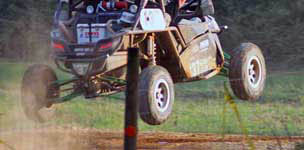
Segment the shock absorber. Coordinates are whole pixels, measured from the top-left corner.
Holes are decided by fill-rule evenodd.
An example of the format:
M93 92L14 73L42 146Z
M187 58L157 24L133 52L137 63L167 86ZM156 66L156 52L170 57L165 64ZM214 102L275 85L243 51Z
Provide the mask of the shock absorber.
M147 52L149 57L150 55L150 64L148 65L157 65L156 62L156 46L155 41L154 34L150 34L149 36L148 34L147 47Z

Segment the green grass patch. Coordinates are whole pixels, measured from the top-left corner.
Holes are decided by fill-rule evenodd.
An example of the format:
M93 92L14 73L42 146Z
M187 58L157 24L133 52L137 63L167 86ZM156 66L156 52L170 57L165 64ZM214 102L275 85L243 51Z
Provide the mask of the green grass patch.
M304 135L304 92L304 83L303 72L292 74L270 74L268 78L264 95L258 102L251 102L241 101L234 98L241 116L244 127L248 130L249 134L264 135ZM225 113L225 123L223 126L223 116L224 94L223 82L228 80L223 77L216 77L211 80L180 84L176 84L176 99L172 115L168 121L162 125L158 126L149 126L140 120L139 123L140 130L145 131L157 131L203 133L211 133L242 134L242 131L237 120L235 113L227 106L227 110ZM72 101L62 104L56 105L56 118L49 123L59 125L65 125L70 124L83 127L87 127L111 130L122 130L124 122L124 93L114 95L120 99L108 97L91 100L86 100L81 97L77 98ZM24 64L0 64L0 89L19 90L20 84L24 71L28 65ZM18 92L14 94L0 93L0 113L8 114L12 112L11 108L18 103L19 96ZM16 124L22 124L22 122L6 121L0 117L0 126L5 127L13 126ZM56 70L60 78L69 78L66 74Z

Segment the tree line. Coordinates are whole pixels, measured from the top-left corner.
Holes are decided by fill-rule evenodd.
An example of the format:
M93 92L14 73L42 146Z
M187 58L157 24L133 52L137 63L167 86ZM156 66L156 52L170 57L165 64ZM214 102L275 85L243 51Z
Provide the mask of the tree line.
M304 60L304 53L301 52L304 47L304 8L304 0L245 0L213 0L215 7L215 16L219 23L231 26L230 30L221 36L222 42L225 48L230 49L234 48L241 42L251 41L257 44L262 48L268 62L273 63L281 62L282 63L302 63ZM50 50L49 45L49 34L52 23L52 18L55 6L57 0L26 0L28 1L15 0L3 1L0 1L0 56L25 60L29 60L43 58L47 58Z

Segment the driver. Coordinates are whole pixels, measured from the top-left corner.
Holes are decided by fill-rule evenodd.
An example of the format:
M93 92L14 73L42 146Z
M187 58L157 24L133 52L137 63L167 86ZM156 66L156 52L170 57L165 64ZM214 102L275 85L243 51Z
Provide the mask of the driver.
M201 0L200 8L199 6L198 9L196 11L197 13L203 15L201 16L213 15L214 13L214 8L212 0Z
M204 16L213 15L214 13L214 8L212 0L200 0L200 4L196 9L196 11L197 15ZM189 0L178 0L178 7L180 8L187 2L189 2Z

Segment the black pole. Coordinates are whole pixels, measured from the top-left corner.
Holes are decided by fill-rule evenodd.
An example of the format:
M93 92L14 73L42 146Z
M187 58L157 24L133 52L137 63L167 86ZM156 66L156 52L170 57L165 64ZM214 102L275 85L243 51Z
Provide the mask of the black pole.
M137 48L129 48L128 51L128 55L127 76L127 87L126 91L125 112L125 120L124 141L124 150L135 150L136 148L137 134L138 129L137 126L138 103L138 92L139 68L139 49Z

